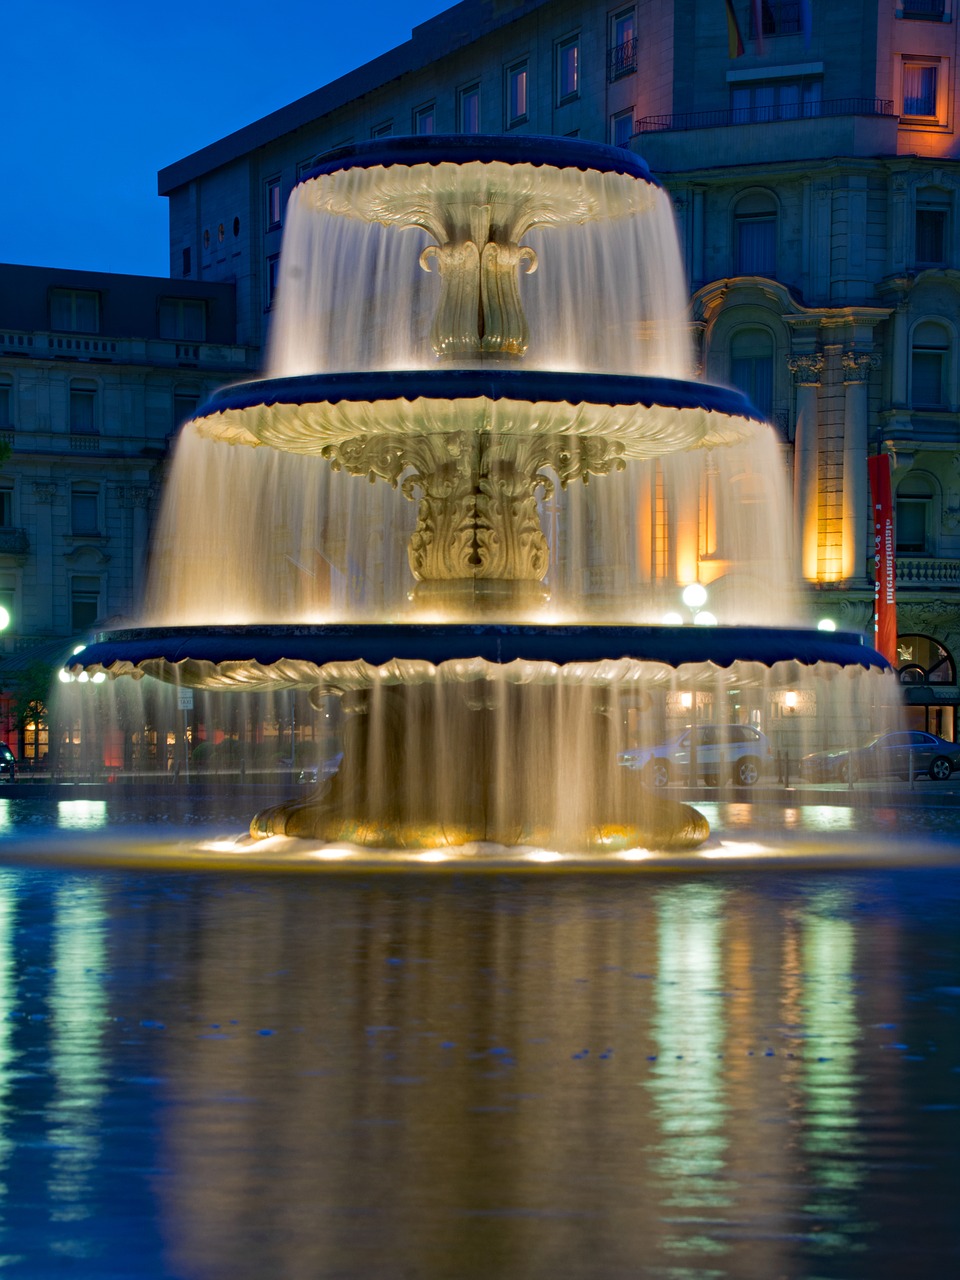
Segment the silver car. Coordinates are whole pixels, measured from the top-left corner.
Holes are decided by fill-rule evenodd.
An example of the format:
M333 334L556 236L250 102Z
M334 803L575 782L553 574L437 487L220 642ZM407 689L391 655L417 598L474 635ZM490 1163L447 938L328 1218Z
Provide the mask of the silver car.
M708 786L717 786L729 780L739 786L751 786L773 767L774 754L771 745L763 733L749 725L725 725L703 724L696 727L697 776ZM645 782L654 787L661 787L673 780L685 781L689 779L692 729L688 728L675 738L661 745L637 748L621 752L617 758L624 767L640 771Z

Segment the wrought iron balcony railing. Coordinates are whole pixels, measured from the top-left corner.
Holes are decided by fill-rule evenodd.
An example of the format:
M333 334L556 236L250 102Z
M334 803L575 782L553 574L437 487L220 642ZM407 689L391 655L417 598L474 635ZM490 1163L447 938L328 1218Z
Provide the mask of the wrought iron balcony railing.
M637 67L638 39L635 37L607 50L607 79L611 82L636 71Z
M679 131L760 123L766 123L853 115L870 116L889 116L893 114L893 101L870 98L844 98L816 102L747 107L643 117L634 122L636 134L666 131Z

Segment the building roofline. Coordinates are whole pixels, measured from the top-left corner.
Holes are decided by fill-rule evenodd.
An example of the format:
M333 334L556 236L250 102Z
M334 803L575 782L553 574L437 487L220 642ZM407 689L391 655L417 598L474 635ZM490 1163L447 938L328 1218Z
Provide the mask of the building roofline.
M447 54L523 17L549 0L517 0L508 10L504 0L464 0L414 28L410 39L324 86L161 169L158 174L158 194L165 197L195 179L324 116L351 101L436 60L441 54Z

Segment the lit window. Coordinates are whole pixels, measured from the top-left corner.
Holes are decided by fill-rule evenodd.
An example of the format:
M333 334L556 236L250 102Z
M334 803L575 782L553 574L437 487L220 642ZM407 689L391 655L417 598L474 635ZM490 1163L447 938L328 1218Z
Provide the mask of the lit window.
M69 409L69 425L71 434L84 435L95 435L99 433L96 418L96 390L94 386L74 383L70 388Z
M74 632L81 632L89 629L95 624L100 614L100 581L97 577L75 576L71 583L71 627Z
M611 119L611 141L614 146L623 147L628 147L631 138L634 134L635 129L633 108L614 114Z
M458 118L460 132L467 134L476 134L480 132L480 86L476 84L465 88L460 91L458 105Z
M435 105L431 103L416 110L414 114L414 132L418 135L433 135L436 130Z
M765 193L757 193L745 196L737 202L734 219L735 253L735 272L741 275L751 275L774 278L776 271L777 225L777 207L773 197Z
M56 330L93 334L100 333L99 294L93 291L66 289L53 289L50 293L50 320L51 328Z
M206 302L200 299L161 298L159 305L158 322L159 336L165 339L198 342L205 340Z
M507 125L514 125L526 121L528 113L527 97L528 87L528 71L526 63L522 63L508 69L506 90L507 98Z
M607 61L608 79L612 81L636 71L637 63L637 37L635 9L631 7L615 14L611 20L611 42Z
M579 54L580 44L579 37L574 37L561 42L557 47L557 99L559 104L579 96L580 91L579 78L580 63Z
M266 309L272 308L276 300L279 278L279 269L280 255L271 255L266 261Z
M730 346L730 382L744 393L765 418L771 419L773 410L774 343L771 334L765 329L752 328L740 330L733 335Z
M902 117L935 120L937 116L938 77L939 67L937 63L903 60L903 98Z
M930 321L920 323L914 331L912 345L911 374L911 404L915 408L943 409L948 405L947 383L950 343L948 331L940 324Z
M931 518L934 496L931 482L922 476L907 475L899 485L896 494L895 518L896 554L927 554L930 549L930 531L933 523Z
M73 484L71 491L71 531L74 536L97 536L100 530L99 509L99 491L96 485L82 484Z
M267 229L274 229L280 226L282 221L282 190L280 178L269 179L266 185Z

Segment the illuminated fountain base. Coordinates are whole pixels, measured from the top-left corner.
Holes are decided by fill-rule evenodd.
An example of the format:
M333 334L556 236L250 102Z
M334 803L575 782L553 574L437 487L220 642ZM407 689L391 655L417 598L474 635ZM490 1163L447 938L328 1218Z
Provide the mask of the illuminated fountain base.
M626 703L652 714L682 670L688 684L710 686L773 679L796 684L803 668L815 666L822 686L836 676L846 689L860 689L869 701L870 677L883 679L885 663L855 635L788 629L701 627L529 626L471 625L248 627L106 632L77 656L69 671L76 677L144 678L205 690L307 689L315 705L335 694L344 713L343 756L337 775L305 802L276 805L257 814L250 826L254 837L295 836L368 848L403 850L460 847L476 843L572 850L693 849L708 839L709 825L697 810L652 792L633 771L617 766Z

